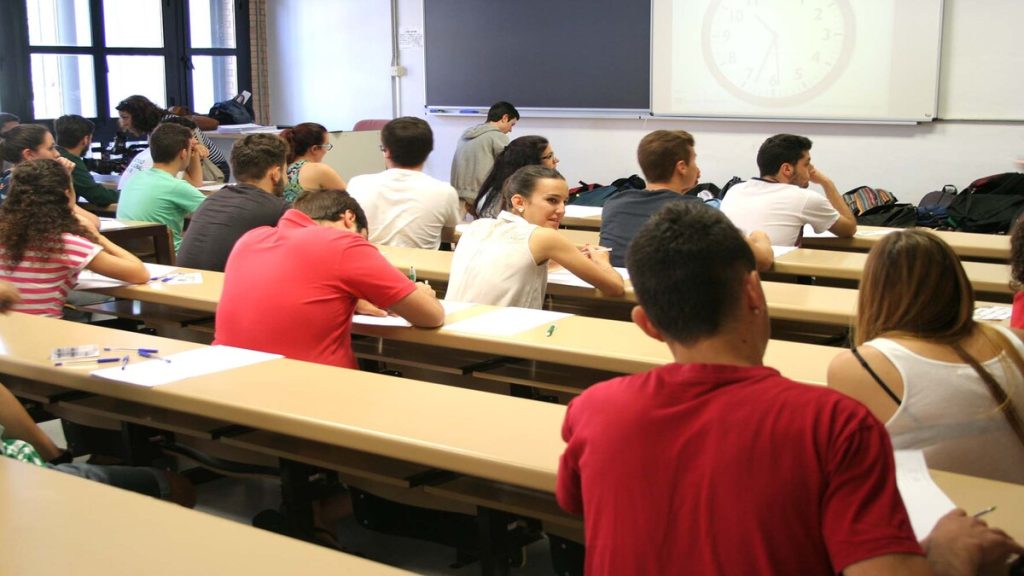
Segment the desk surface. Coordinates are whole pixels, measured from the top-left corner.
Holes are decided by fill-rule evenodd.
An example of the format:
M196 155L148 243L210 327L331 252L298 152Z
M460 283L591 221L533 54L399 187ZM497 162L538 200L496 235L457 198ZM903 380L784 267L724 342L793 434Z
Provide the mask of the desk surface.
M558 405L283 359L145 389L90 377L85 369L54 368L47 358L50 348L91 342L103 345L154 347L167 354L201 345L15 313L0 318L0 371L40 381L189 413L457 472L548 493L554 492L559 454L564 448L559 429L566 409ZM934 478L956 503L972 511L995 504L999 508L986 519L1018 538L1024 538L1024 486L937 472ZM21 514L8 514L6 518L20 518Z
M65 574L109 576L120 574L170 576L192 573L278 576L299 571L326 574L400 575L408 572L151 498L7 458L0 458L0 538L6 550L0 559L0 573L23 576Z
M516 357L565 365L626 373L642 371L671 362L672 358L666 346L648 337L633 323L582 316L571 316L557 322L558 329L549 338L544 327L510 336L485 336L460 333L445 329L422 329L353 325L353 333L382 337L391 340ZM117 297L172 306L202 312L215 312L222 292L224 274L203 270L203 283L176 285L155 283L97 290ZM766 351L765 362L794 380L823 385L826 381L827 366L839 350L833 347L773 340ZM478 305L451 315L445 320L449 323L496 309L490 306Z

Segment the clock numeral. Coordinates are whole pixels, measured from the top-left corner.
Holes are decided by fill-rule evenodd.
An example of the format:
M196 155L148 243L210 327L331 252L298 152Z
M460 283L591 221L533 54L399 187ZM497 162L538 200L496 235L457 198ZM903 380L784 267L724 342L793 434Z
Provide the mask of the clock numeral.
M815 9L814 10L814 20L817 21L821 21L823 12L821 8L817 8Z
M821 54L820 51L816 52L812 55L811 60L816 63L820 63L821 58Z
M735 9L731 11L731 21L733 22L740 23L744 21L744 11L740 9Z
M803 69L801 68L797 68L794 72L794 78L798 80L799 80L803 79Z
M771 75L769 78L769 85L773 87L774 87L778 86L779 82L779 76L777 75Z
M824 29L823 32L823 40L827 41L831 39L832 33L830 29Z

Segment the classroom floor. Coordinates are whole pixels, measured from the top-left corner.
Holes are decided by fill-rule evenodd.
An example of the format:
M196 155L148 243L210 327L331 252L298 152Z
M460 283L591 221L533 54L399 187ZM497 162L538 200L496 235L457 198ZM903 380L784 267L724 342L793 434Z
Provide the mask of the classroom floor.
M451 548L427 542L377 533L363 528L351 516L338 524L338 541L345 547L375 561L394 566L419 574L434 576L466 576L479 574L479 564L475 563L458 568L450 566L455 562L455 550ZM261 511L278 507L280 500L280 483L270 478L225 478L201 484L197 489L197 510L250 525L252 517ZM512 569L513 576L549 576L553 574L547 540L541 540L528 546L526 567ZM58 420L41 423L42 428L61 446L65 446L63 433Z

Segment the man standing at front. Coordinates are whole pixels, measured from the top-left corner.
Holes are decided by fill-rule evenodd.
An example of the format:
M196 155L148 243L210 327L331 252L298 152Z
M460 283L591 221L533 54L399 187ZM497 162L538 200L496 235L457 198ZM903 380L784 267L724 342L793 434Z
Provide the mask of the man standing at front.
M399 272L365 239L366 219L359 205L344 190L307 190L284 215L276 227L257 228L243 235L235 245L226 265L223 290L216 316L215 343L280 354L295 359L349 368L357 368L350 333L353 314L358 305L379 313L373 306L389 310L420 327L437 327L444 323L444 311L428 284L415 284Z
M722 202L721 209L737 227L745 233L762 229L776 246L797 246L804 224L810 224L816 233L829 231L840 237L853 237L858 226L855 217L838 192L834 183L811 163L810 152L812 142L806 137L788 134L778 134L767 139L759 149L756 159L761 176L731 187ZM807 189L810 183L819 184L824 190L824 196Z
M771 332L767 307L750 247L722 213L701 204L685 202L665 206L641 229L630 250L628 266L638 302L631 317L646 334L667 344L676 362L647 372L621 377L592 386L570 403L562 429L567 446L560 462L557 491L560 506L585 518L586 574L666 574L681 571L694 574L861 575L932 574L973 574L983 562L997 562L1021 548L1008 537L957 510L943 517L926 542L927 559L913 532L896 485L893 451L884 426L862 405L828 389L793 382L761 363ZM939 567L968 569L939 573Z
M509 143L508 135L520 118L518 111L510 102L500 101L490 107L485 122L466 129L458 141L452 164L450 182L456 189L463 203L463 212L472 205L494 164L495 159Z
M435 250L439 248L445 228L454 229L459 220L458 196L452 186L423 173L423 166L433 148L433 135L430 126L422 119L411 117L401 117L388 122L381 131L381 145L387 169L383 172L353 177L346 188L365 211L369 227L369 241L378 244Z

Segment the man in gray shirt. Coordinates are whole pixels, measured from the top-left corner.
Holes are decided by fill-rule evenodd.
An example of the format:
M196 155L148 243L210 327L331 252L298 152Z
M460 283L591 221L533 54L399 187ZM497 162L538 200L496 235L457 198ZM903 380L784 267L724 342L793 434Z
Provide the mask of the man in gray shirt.
M474 201L482 184L493 167L495 157L502 152L509 142L508 135L521 116L513 105L503 100L492 105L489 109L486 122L469 128L460 137L453 159L451 171L450 183L456 190L463 204L463 214Z

